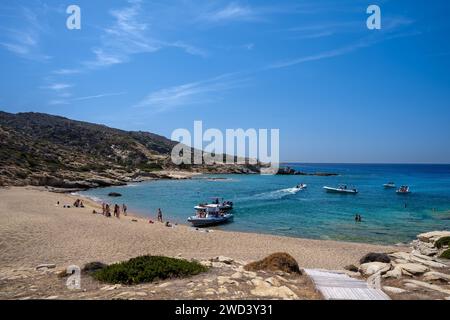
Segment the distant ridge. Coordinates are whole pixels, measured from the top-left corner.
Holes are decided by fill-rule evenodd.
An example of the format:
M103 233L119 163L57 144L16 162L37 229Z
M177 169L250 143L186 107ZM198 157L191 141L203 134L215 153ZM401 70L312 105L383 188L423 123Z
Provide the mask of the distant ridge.
M0 111L0 185L25 185L48 186L59 188L89 188L102 186L121 185L131 181L137 181L154 178L172 178L168 171L180 171L222 173L253 173L259 170L257 166L241 165L218 165L214 166L192 165L174 166L170 159L171 150L177 143L162 136L147 132L119 130L102 125L68 119L63 117L40 113L21 113L13 114Z

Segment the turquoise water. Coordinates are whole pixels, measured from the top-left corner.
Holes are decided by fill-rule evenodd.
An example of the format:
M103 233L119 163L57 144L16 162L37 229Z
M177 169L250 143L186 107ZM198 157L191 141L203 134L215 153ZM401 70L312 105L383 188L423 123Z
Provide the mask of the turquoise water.
M188 216L193 214L193 206L202 201L209 201L211 197L219 196L234 202L235 222L215 228L226 230L257 232L296 237L378 243L394 243L411 241L420 232L441 229L450 229L450 165L356 165L334 164L290 164L291 167L308 172L334 172L340 175L329 177L307 176L218 175L201 176L191 180L146 182L127 186L88 190L82 194L111 202L118 201L127 203L130 210L155 219L157 209L162 207L164 218L172 222L185 223ZM336 186L342 183L358 188L360 192L356 195L329 194L323 191L322 186ZM397 195L394 189L385 190L382 185L393 180L398 186L402 184L409 185L412 191L411 195ZM308 183L308 189L296 193L291 189L298 183ZM118 199L108 198L107 194L112 191L119 192L124 196ZM354 223L354 217L357 212L362 216L363 223ZM226 178L223 180L212 180L211 177Z

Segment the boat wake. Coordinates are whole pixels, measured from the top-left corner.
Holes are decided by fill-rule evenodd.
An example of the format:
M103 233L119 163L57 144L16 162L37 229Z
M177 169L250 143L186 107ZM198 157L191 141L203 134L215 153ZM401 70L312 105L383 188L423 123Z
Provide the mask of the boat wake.
M282 189L269 192L267 192L255 195L256 199L267 200L278 200L297 193L302 189L296 188L285 188L287 189Z

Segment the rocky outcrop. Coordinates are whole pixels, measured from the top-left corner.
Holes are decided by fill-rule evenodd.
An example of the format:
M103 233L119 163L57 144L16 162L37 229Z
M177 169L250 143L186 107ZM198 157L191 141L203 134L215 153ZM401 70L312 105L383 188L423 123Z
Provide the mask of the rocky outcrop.
M306 172L298 171L289 167L280 167L277 173L279 175L291 175L310 176L336 176L339 174L334 173L320 172L316 172L310 173Z
M68 275L64 266L58 266L52 269L43 266L40 270L28 269L0 270L0 280L2 284L0 299L17 299L21 300L36 299L108 299L153 300L178 299L182 300L203 299L237 300L248 299L281 299L286 300L303 299L321 299L321 295L317 293L307 277L296 273L287 273L280 271L246 271L243 266L247 263L227 257L221 256L200 261L201 264L210 266L208 271L192 277L167 280L135 285L106 284L97 281L89 274L105 266L99 262L88 264L83 269L81 285L81 290L69 290L60 284Z
M367 278L372 282L375 276L384 283L383 287L387 293L405 295L410 295L419 290L422 297L426 291L434 299L445 298L441 295L450 293L450 261L440 258L440 252L448 247L445 241L438 240L448 236L450 232L446 231L435 231L418 235L416 240L412 241L412 247L410 252L400 251L386 254L370 253L361 258L361 264L358 269L360 275ZM436 247L437 242L440 248Z
M440 239L450 237L450 231L434 231L430 232L424 233L418 235L416 240L412 241L413 248L421 254L425 256L440 256L444 251L448 249L448 245L442 245L436 246L436 242Z
M368 262L370 263L365 263L360 265L359 270L359 272L365 276L370 276L377 273L384 273L388 271L391 267L389 263L375 262Z

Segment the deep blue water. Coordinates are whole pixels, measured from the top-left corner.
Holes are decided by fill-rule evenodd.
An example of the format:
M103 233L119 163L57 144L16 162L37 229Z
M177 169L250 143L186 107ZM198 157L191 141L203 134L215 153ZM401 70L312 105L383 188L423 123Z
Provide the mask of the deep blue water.
M411 241L420 232L442 229L450 229L450 165L416 165L318 164L289 164L293 168L308 172L334 172L340 175L330 177L304 176L219 175L201 176L192 180L147 182L121 187L88 190L82 194L111 202L118 201L127 203L130 210L155 219L157 208L163 208L164 218L173 222L186 223L186 218L193 214L193 206L216 196L223 197L235 203L235 219L233 223L218 227L224 230L258 232L297 237L379 243L394 243ZM359 195L330 194L323 191L323 186L336 186L342 183L358 188ZM393 189L385 190L382 185L392 180L399 186L403 184L409 185L412 191L411 195L397 195ZM308 183L308 189L295 194L291 188L300 183ZM119 192L124 196L119 199L108 198L107 194L112 191ZM354 223L354 216L358 212L362 217L363 223ZM224 180L209 180L210 177L227 178Z

